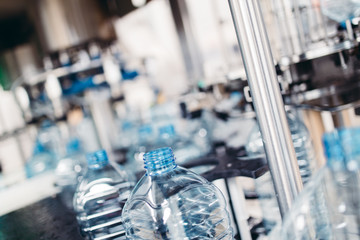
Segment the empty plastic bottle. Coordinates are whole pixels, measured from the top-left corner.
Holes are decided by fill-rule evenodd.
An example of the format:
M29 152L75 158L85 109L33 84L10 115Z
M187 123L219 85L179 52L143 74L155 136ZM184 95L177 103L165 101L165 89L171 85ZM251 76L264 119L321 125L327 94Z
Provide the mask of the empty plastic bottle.
M125 169L135 174L142 171L143 170L142 165L142 158L145 153L146 152L152 149L156 140L156 137L153 131L153 127L150 125L142 125L138 130L137 139L136 143L133 143L126 155L126 160Z
M54 155L57 159L60 157L65 155L65 146L61 133L59 129L55 124L48 120L44 120L41 124L38 130L38 135L37 133L36 141L40 143L44 149L46 151Z
M136 123L133 122L126 119L119 123L119 129L121 129L121 132L119 132L119 140L117 141L118 143L119 148L128 149L133 145L131 144L136 144L136 140L137 134L136 136L137 131L136 127Z
M63 156L64 152L63 143L60 132L55 124L48 120L44 120L40 124L36 138L32 157L27 161L25 168L27 177L29 178L49 170L53 170L57 167L57 162L60 156Z
M303 122L290 112L287 112L287 118L296 155L303 183L306 183L310 179L315 158L314 157L314 151L311 144L311 140L307 129ZM268 172L256 180L256 189L259 196L261 206L263 214L263 219L266 230L270 231L277 223L281 222L281 217L270 173ZM265 156L265 153L260 131L257 123L249 136L249 139L246 148L249 157L254 157Z
M358 0L342 0L340 1L336 0L321 0L321 8L324 14L334 21L341 22L360 15L360 1Z
M56 176L57 176L56 181L57 186L63 187L68 186L75 189L80 180L80 176L83 175L86 165L85 157L82 151L80 141L77 139L71 139L68 143L66 148L67 150L67 155L59 160L57 166L55 170Z
M213 116L207 111L203 110L199 110L190 113L190 116L186 120L186 129L184 129L186 132L186 138L190 139L193 143L198 149L200 156L204 156L211 151L211 146L212 132L211 130L213 126Z
M75 138L70 140L67 145L67 155L60 159L55 170L56 177L56 181L55 183L61 190L60 196L65 206L72 209L73 196L76 190L76 188L81 178L84 173L86 165L85 156L82 150L81 145L79 140Z
M359 194L360 190L360 176L359 172L360 168L360 128L343 128L330 133L324 134L323 139L327 164L331 171L333 182L335 186L336 192L329 201L337 204L329 209L338 209L342 215L342 221L339 221L341 218L337 212L337 223L333 220L332 224L336 226L336 227L341 226L346 234L346 236L342 236L341 239L351 239L352 235L360 236L360 198Z
M122 216L126 232L127 239L169 239L173 240L194 239L209 239L213 240L222 239L233 239L233 233L230 224L229 214L226 210L226 205L224 197L218 188L200 176L188 170L176 165L174 156L171 148L162 148L144 154L144 160L146 173L134 188L124 207Z
M74 207L82 234L90 239L114 239L125 235L121 219L121 214L122 208L134 185L133 178L129 176L117 166L109 162L106 152L102 150L87 155L88 170L80 183L74 196Z
M311 139L307 129L303 122L293 114L290 112L287 113L287 118L296 155L303 183L307 182L311 175L312 169L314 162L314 151L312 147ZM246 146L246 149L249 156L255 156L264 155L265 153L261 136L259 128L257 123L249 136L248 142Z
M43 173L47 171L52 170L56 167L56 159L54 155L45 149L43 145L39 142L37 141L35 145L35 146L32 157L27 162L25 167L26 175L29 178L33 177L39 174Z
M360 233L360 201L359 197L360 183L359 179L360 155L360 128L344 128L329 132L324 134L323 139L325 154L327 162L326 166L319 170L301 192L294 203L292 208L287 214L282 224L277 227L272 233L269 239L274 240L305 240L322 239L326 240L339 239L359 239Z
M159 127L159 135L156 144L158 148L169 146L173 149L174 153L177 157L177 162L181 165L199 157L204 156L208 151L209 143L205 149L198 145L196 141L194 141L195 136L193 134L193 138L186 138L177 134L175 128L173 124L169 124Z

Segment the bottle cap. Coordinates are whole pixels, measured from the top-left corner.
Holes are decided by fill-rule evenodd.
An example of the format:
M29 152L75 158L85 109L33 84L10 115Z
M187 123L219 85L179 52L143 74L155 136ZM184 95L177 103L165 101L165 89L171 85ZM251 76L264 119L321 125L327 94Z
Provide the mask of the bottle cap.
M109 163L106 151L104 150L100 150L95 152L87 154L86 157L88 165L89 168L94 169L99 169L105 166Z
M73 154L79 152L81 149L81 143L79 139L75 138L71 139L66 145L66 148L67 154Z
M323 140L325 155L328 160L329 165L333 161L341 162L343 159L343 152L341 147L341 143L338 132L336 131L332 132L326 133L323 135Z
M342 129L338 129L334 131L329 133L325 133L323 136L323 141L325 153L328 163L331 167L342 168L345 166L348 168L357 168L358 166L357 159L360 158L360 150L359 146L360 142L360 128L344 128ZM356 164L356 166L353 165Z
M149 125L143 125L145 126L141 126L138 130L138 132L140 136L150 136L152 133L152 127Z
M169 124L164 126L163 126L159 128L159 132L160 136L167 138L172 137L175 135L175 129L173 125L174 124Z
M169 146L165 148L161 148L148 152L143 156L145 167L146 171L147 169L147 174L152 175L159 175L163 173L165 173L175 168L176 168L175 158L172 150Z

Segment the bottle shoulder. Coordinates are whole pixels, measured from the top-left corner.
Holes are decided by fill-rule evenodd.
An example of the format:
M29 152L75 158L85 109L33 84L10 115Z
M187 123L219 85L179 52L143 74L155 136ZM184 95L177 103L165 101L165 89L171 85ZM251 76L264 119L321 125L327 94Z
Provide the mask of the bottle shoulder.
M195 183L203 184L208 183L208 181L202 177L187 169L177 166L177 167L170 171L159 175L150 176L145 174L140 180L138 185L141 186L145 186L143 187L150 186L147 184L155 183L159 185L164 185L164 187L169 187L172 185L176 185L185 186L191 184L197 184Z
M208 193L204 195L213 195L217 197L223 197L220 191L211 183L202 177L186 169L177 166L174 170L160 176L150 176L144 175L140 180L129 197L127 205L130 209L135 202L145 202L155 208L162 206L167 203L169 199L175 197L176 199L191 198L196 198L196 195L201 192L203 194Z
M133 179L127 175L127 173L118 167L113 165L114 164L110 164L100 169L88 169L82 178L79 185L78 184L77 192L83 192L90 191L94 186L98 186L100 185L106 188L105 185L117 185L124 182L126 183L130 183L135 186Z

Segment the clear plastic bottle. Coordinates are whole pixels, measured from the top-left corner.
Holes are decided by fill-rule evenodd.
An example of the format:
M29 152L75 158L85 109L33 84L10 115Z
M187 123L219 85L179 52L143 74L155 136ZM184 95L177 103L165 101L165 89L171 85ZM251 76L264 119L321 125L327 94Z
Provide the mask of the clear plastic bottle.
M212 116L205 110L201 109L187 113L187 117L183 119L177 119L179 120L174 124L176 133L178 140L175 141L174 152L177 157L177 163L181 165L197 158L202 157L209 153L211 150L212 145L211 141L212 135L211 128L212 130Z
M359 209L360 198L359 194L360 188L359 176L360 164L360 128L343 128L324 134L323 139L325 154L327 161L326 166L319 170L304 188L297 198L292 208L287 214L282 224L277 227L272 233L270 237L271 240L286 240L290 239L294 240L331 239L359 239L360 233L360 207Z
M124 166L126 170L127 170L134 173L135 174L142 171L143 170L142 165L142 158L145 153L146 152L151 150L154 146L156 140L156 136L154 133L152 125L147 124L140 127L137 132L137 140L129 149L126 155L126 162Z
M60 159L55 170L56 178L56 183L59 187L63 187L68 186L75 189L79 181L85 170L86 164L85 155L82 150L80 141L77 139L71 139L68 143L66 148L67 150L67 155Z
M121 214L122 208L134 185L133 178L126 173L114 164L110 163L104 150L101 150L87 155L88 169L77 189L74 198L74 208L77 215L77 219L81 229L81 233L91 239L112 239L116 237L124 236L124 231L121 219Z
M40 142L37 141L35 145L35 146L32 157L30 158L26 164L25 169L26 174L27 178L30 178L48 171L53 170L56 166L56 160L54 154L53 154L48 151L42 146Z
M57 167L57 162L60 156L63 156L64 150L61 134L57 126L48 120L43 120L40 125L38 131L36 138L32 157L28 161L26 164L25 169L27 177L29 178L47 171L49 170L53 170Z
M119 129L121 129L121 131L119 131L119 139L117 142L119 148L128 149L134 144L136 144L136 134L137 130L136 127L137 127L136 123L133 122L126 119L119 123Z
M335 186L335 190L336 194L330 198L330 203L328 206L334 205L329 209L333 213L332 209L338 209L338 211L332 219L332 224L337 227L342 225L343 231L347 234L341 238L344 239L351 239L352 235L356 235L358 239L360 235L360 172L360 128L343 128L330 133L324 134L323 139L327 164L331 171L333 183ZM338 216L340 211L342 218Z
M192 117L188 118L186 126L187 138L191 140L196 147L198 148L199 154L200 156L204 156L211 151L212 128L214 123L213 118L213 117L208 111L204 110L200 110L198 111L192 112ZM200 115L198 117L196 112L199 112Z
M311 144L311 139L306 127L302 121L289 111L287 114L287 118L296 155L298 162L301 177L304 184L308 182L311 176L312 170L314 163L314 151ZM270 231L277 223L281 222L281 217L276 198L271 176L269 172L255 180L257 193L258 193L263 215L263 219L266 230ZM249 157L254 157L265 156L265 153L260 131L257 123L249 136L246 148Z
M314 150L312 147L311 139L308 131L305 125L300 119L290 112L287 112L287 118L295 151L299 166L300 172L302 179L303 183L306 183L310 177L314 163ZM262 140L260 131L257 123L249 136L246 148L248 155L255 157L260 155L264 156L265 153Z
M345 21L354 17L358 17L360 14L360 1L358 0L344 0L338 1L340 0L321 0L321 8L324 14L334 21L341 22Z
M144 154L144 160L146 173L141 179L135 187L125 205L123 210L122 217L126 231L126 235L129 240L134 239L138 240L145 239L170 239L174 240L193 239L233 239L233 233L230 224L229 214L226 210L226 205L224 197L220 191L214 185L198 175L188 170L176 165L174 156L171 148L162 148Z
M201 157L207 153L201 146L198 146L194 139L188 138L184 138L183 136L176 134L175 128L173 124L170 124L159 127L159 135L157 140L156 147L159 148L169 146L173 149L174 153L177 157L177 161L180 165L188 162L194 159Z
M57 159L60 157L65 155L65 145L60 131L56 124L48 120L44 120L40 125L36 139L44 149L46 151L54 155Z
M74 138L69 141L67 145L67 155L59 160L57 166L55 170L56 178L56 183L55 181L56 186L60 188L61 190L60 196L65 206L66 206L70 209L72 209L73 196L76 190L76 188L85 170L86 164L85 154L83 153L79 139Z

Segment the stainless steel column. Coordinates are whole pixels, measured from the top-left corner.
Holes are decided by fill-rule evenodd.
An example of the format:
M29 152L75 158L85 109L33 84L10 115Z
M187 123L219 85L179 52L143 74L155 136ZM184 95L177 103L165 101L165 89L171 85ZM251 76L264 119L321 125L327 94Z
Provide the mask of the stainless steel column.
M236 32L243 59L254 104L264 144L269 166L278 200L281 214L283 216L291 206L295 197L302 190L302 183L300 174L288 124L276 74L273 60L258 0L228 0L231 11Z
M170 7L179 39L180 44L185 66L191 87L196 88L198 81L203 79L204 74L203 71L203 63L200 51L198 46L194 35L189 17L189 14L186 1L182 0L169 0Z

